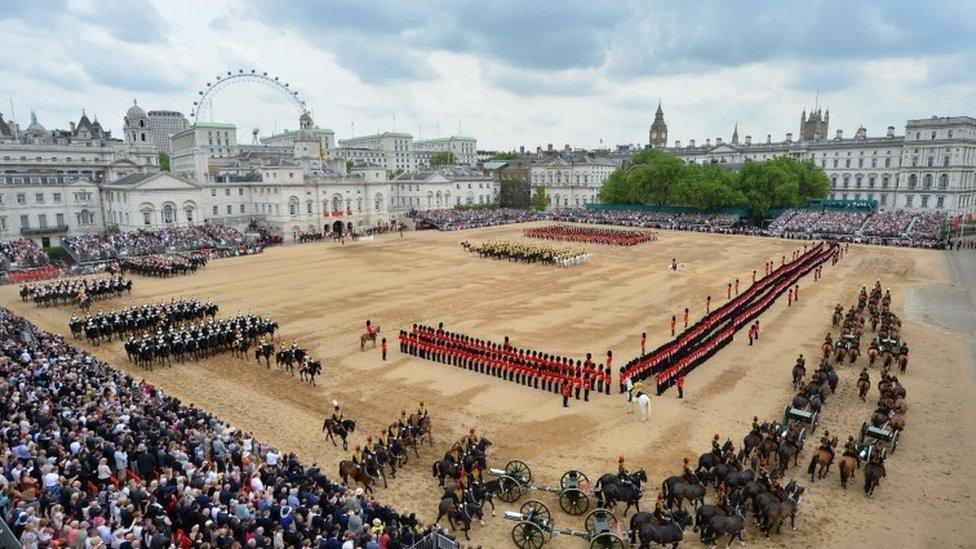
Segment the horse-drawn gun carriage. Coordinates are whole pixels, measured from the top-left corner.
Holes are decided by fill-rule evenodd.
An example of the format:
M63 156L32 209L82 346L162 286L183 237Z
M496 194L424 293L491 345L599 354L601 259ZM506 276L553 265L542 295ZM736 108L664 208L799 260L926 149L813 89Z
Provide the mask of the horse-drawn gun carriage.
M869 460L874 453L881 452L881 457L885 458L888 453L894 453L897 447L900 436L900 432L891 428L887 424L880 427L876 427L865 422L862 425L858 441L859 444L858 449L860 456L863 460Z
M566 471L561 478L559 487L550 487L534 484L532 473L528 465L519 460L512 460L506 464L505 469L490 469L491 475L499 478L500 484L499 499L508 503L512 503L516 501L529 491L534 490L557 494L560 508L569 515L578 516L586 512L591 505L587 493L589 489L589 480L585 474L577 470Z
M538 500L529 500L521 506L519 512L506 511L504 519L516 522L511 535L513 542L521 549L539 549L558 535L567 535L587 540L589 549L623 549L625 545L622 537L615 531L618 523L616 516L609 510L600 508L589 512L584 519L585 531L557 528L546 505Z
M788 404L784 409L784 420L782 427L784 437L787 430L792 423L796 425L798 439L801 443L806 437L808 427L810 433L815 432L819 422L819 413L815 411L810 411L796 408Z

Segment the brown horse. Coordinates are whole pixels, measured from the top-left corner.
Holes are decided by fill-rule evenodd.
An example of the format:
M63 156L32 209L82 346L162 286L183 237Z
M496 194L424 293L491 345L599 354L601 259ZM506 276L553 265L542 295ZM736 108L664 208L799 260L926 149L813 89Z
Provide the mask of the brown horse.
M853 364L858 360L860 353L859 347L852 347L849 351L849 363Z
M903 374L905 373L907 369L908 359L908 355L904 354L899 354L896 360L897 364L898 364L899 372Z
M362 334L360 339L361 345L361 351L365 350L365 346L367 342L372 342L373 347L375 348L378 335L380 332L380 327L378 324L375 329L371 332Z
M848 480L853 479L856 470L859 466L859 461L854 457L847 455L843 455L838 461L838 468L840 472L840 479L842 487L846 489L847 487Z
M829 358L833 349L833 345L829 341L825 341L822 345L822 351L824 360L825 359Z
M838 364L842 364L847 355L847 350L844 346L840 346L836 348L835 355L835 362Z
M338 469L339 475L343 483L347 483L350 477L353 481L361 483L367 493L372 492L372 486L374 480L364 469L354 462L347 460L341 460Z
M899 398L893 403L893 408L898 412L902 414L907 414L908 408L907 401L903 398Z
M823 479L829 471L829 467L831 463L831 454L822 448L818 448L813 454L808 470L812 483L814 482L815 473L817 478ZM831 445L836 447L837 441L837 437L834 437L831 441Z
M900 431L904 430L905 426L906 420L905 414L899 412L895 412L889 420L889 425L893 431Z
M835 310L832 316L832 326L839 326L843 319L843 314L841 310Z
M865 379L859 379L857 382L858 395L862 402L866 402L866 397L871 385L869 380Z
M873 367L878 357L878 351L876 347L870 347L867 352L869 359L869 367Z

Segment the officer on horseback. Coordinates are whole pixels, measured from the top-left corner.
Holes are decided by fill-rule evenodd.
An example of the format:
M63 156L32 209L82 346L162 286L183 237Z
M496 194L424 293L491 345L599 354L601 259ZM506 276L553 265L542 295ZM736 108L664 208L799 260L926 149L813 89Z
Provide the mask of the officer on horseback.
M833 447L829 431L825 430L823 436L820 441L820 449L829 453L828 467L833 461L835 453Z
M857 460L858 467L860 467L861 463L860 455L859 455L856 443L853 436L849 436L848 440L844 446L844 451L842 455L845 456L851 457Z
M629 473L624 464L625 460L624 456L618 456L618 472L617 477L619 481L630 483L630 478Z

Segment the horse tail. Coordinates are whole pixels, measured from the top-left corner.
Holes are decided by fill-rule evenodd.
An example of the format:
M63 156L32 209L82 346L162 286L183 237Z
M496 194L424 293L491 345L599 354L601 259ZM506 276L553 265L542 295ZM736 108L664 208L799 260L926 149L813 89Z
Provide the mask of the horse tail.
M662 482L662 493L666 498L669 494L669 488L666 480Z
M438 476L438 462L435 461L432 466L432 476L435 478L439 477Z
M812 457L807 471L811 476L814 475L818 461L819 456L819 452L815 452Z

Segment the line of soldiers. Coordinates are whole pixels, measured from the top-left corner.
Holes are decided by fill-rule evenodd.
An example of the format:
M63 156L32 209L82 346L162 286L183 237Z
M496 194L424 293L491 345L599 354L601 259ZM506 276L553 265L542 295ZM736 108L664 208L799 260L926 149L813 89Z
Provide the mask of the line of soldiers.
M130 272L145 276L164 277L190 274L207 265L207 256L195 254L190 256L172 255L152 255L144 257L124 259L120 261L120 273Z
M515 242L487 242L477 245L473 245L465 241L460 244L464 249L483 257L512 260L533 263L542 263L566 266L573 265L584 262L590 256L582 250L567 248L560 248Z
M171 357L181 361L187 358L193 359L212 355L229 350L235 339L240 335L252 339L265 335L273 335L278 323L260 316L249 314L244 314L220 321L211 320L205 323L193 323L181 329L158 330L154 333L147 333L142 338L129 337L124 345L129 360L150 368L154 362L168 363Z
M542 390L559 393L565 389L571 391L577 399L588 400L591 391L609 394L611 385L611 366L594 363L591 353L587 353L585 360L577 360L512 346L507 335L502 343L497 343L443 330L442 322L436 329L430 326L414 324L410 332L401 329L399 336L401 352L437 362L445 363ZM612 356L608 351L608 363Z
M630 246L646 242L657 240L657 233L646 231L631 231L627 230L559 225L552 225L545 227L526 229L524 233L526 237L563 241Z
M72 302L88 301L110 297L116 297L126 292L131 294L132 282L121 276L113 276L105 278L61 280L45 283L38 283L20 286L19 294L22 301L32 300L38 306L65 304Z
M94 315L89 314L82 318L73 315L69 321L69 327L74 336L78 337L83 333L88 340L97 341L102 339L110 340L116 335L122 337L128 333L159 329L166 330L188 321L196 321L208 317L214 319L219 309L217 305L210 301L203 303L196 299L186 300L173 298L169 303L154 303L137 306L130 306L117 311L104 312L100 310Z

